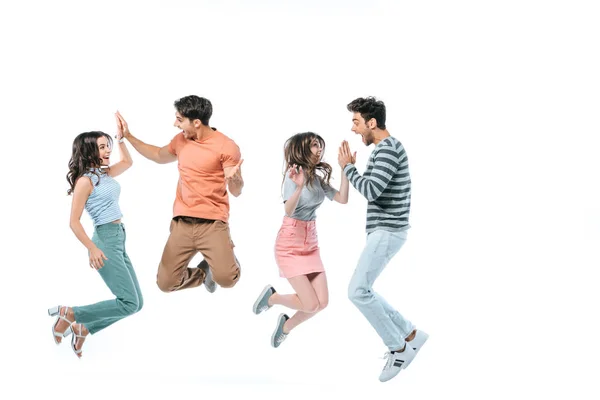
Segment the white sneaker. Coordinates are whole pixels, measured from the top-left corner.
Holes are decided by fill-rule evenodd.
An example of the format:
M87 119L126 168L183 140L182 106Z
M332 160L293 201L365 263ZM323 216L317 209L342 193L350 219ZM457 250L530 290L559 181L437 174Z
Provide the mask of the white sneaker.
M407 344L403 352L387 352L383 358L388 358L379 378L380 382L385 382L391 379L396 376L399 372L413 360L416 354L413 348Z
M426 332L420 330L416 330L416 333L414 338L410 342L406 342L408 345L412 347L415 352L415 356L418 353L421 348L425 343L428 340L429 336ZM405 365L404 369L405 368L409 365Z

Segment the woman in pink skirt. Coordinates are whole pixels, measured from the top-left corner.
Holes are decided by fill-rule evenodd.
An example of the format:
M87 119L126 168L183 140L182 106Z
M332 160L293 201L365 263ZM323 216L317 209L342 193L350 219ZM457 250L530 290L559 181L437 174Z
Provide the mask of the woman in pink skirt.
M332 167L321 160L326 142L318 135L311 132L295 134L285 142L284 153L286 169L283 185L283 196L285 215L275 243L275 256L280 275L288 280L296 294L279 294L271 285L267 285L254 304L253 310L256 315L278 304L298 311L290 318L285 314L280 315L271 339L272 346L277 347L283 342L291 330L325 308L328 302L328 292L326 276L320 254L315 221L317 208L321 205L325 198L344 204L348 202L349 182L342 170L340 191L331 187L329 183Z

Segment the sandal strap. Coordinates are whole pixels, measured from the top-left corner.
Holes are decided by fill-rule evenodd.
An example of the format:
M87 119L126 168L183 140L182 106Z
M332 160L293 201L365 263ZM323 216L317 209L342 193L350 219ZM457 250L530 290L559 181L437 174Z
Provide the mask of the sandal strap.
M59 310L59 318L65 321L71 325L75 322L74 321L70 321L66 316L68 311L68 307L65 306L64 309L64 316L62 313L62 306Z
M80 324L78 325L79 329L79 334L75 333L75 331L73 331L76 337L80 338L84 338L84 340L87 336L87 333L86 335L82 335L82 324Z
M64 316L60 315L60 310L57 319L52 328L53 334L56 336L62 337L64 332L60 333L57 331L56 330L56 325L58 324L59 320L63 320L67 322L69 325L69 326L73 325L73 322L68 319ZM68 327L64 330L68 329Z
M82 336L75 333L75 331L73 331L73 335L71 343L72 348L75 353L75 354L79 354L82 352L83 348L77 349L76 350L77 338L84 338L85 340L85 336Z

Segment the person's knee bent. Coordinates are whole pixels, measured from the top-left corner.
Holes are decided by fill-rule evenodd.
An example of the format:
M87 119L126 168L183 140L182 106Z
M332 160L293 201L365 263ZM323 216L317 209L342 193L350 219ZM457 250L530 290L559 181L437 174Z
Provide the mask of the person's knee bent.
M162 265L159 265L157 276L157 282L156 280L157 285L162 292L168 293L174 291L177 283L173 278L174 277L170 274L162 272L163 270Z
M326 300L319 300L319 306L317 311L321 311L325 309L328 305L328 299L324 299Z
M140 292L139 294L138 292L138 306L136 312L140 312L143 307L144 302L143 297Z
M354 303L354 302L356 298L357 288L353 281L349 283L347 291L347 296L350 301Z
M366 297L367 297L368 293L368 289L359 285L358 285L353 282L351 282L348 287L348 292L347 294L348 298L351 302L355 304Z
M156 281L158 287L161 291L166 293L171 292L170 285L165 280L157 279L157 283Z
M310 314L318 312L321 308L318 299L314 298L309 300L302 301L302 311L306 313L310 313Z
M122 308L126 315L131 315L137 312L140 304L137 298L133 299L121 299L120 302Z
M162 292L168 293L173 291L173 282L169 279L165 277L161 277L160 273L157 278L157 285Z
M222 274L224 273L213 272L213 279L217 284L223 288L231 288L236 285L239 280L240 276L240 269L237 264L228 270L232 272ZM214 271L218 271L220 269L213 268Z
M220 287L225 288L231 288L235 286L238 281L238 279L228 278L223 278L219 279L215 279L215 281Z

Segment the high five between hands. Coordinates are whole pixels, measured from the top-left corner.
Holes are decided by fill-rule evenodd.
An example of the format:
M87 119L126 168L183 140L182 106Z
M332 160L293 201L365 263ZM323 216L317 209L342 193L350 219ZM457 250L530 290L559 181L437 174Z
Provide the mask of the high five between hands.
M129 131L127 123L118 111L115 114L116 121L117 127L117 134L115 137L119 140L128 138L130 135L130 131Z
M343 141L339 148L338 157L338 162L340 166L343 170L347 164L355 164L356 160L356 152L352 153L350 149L349 145L347 141ZM298 167L296 164L289 166L288 170L289 178L298 186L303 186L305 179L302 167Z
M237 184L241 184L242 180L241 173L241 166L244 160L240 158L240 161L232 168L225 170L225 178L227 183L235 185ZM117 133L116 138L120 140L122 138L128 139L131 134L128 127L127 123L118 110L115 114L117 125Z

